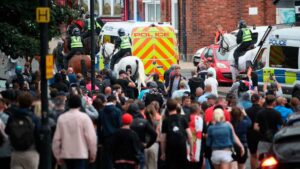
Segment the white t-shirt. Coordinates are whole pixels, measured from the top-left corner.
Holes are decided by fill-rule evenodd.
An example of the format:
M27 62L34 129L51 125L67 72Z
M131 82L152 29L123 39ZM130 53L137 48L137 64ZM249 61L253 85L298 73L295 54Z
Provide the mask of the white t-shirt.
M211 67L207 69L207 72L213 72L213 78L216 78L214 79L218 78L216 76L216 70L212 67Z
M218 83L216 79L212 77L208 77L210 78L207 78L204 82L205 85L209 85L207 84L211 85L212 88L212 92L210 92L218 97Z

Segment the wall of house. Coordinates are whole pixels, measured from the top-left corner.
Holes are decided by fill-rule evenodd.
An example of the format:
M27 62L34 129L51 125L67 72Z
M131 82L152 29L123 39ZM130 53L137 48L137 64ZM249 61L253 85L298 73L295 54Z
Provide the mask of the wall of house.
M244 19L248 25L271 25L276 23L276 6L269 0L187 0L186 3L186 18L182 18L182 14L180 14L181 18L180 19L181 24L180 25L179 35L180 45L180 49L182 49L182 23L183 19L186 19L187 45L187 54L189 60L196 50L202 47L207 46L214 43L214 37L216 30L216 25L218 24L222 25L227 32L237 29L237 23L240 19ZM249 15L249 7L258 7L257 15ZM182 1L180 1L180 11L182 11ZM165 14L167 20L169 19L167 14ZM168 0L161 0L166 1Z

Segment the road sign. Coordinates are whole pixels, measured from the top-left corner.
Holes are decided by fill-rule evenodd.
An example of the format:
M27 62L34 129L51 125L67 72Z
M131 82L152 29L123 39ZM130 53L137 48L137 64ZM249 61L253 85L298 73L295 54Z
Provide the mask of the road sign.
M54 62L53 55L47 55L46 58L46 79L49 79L53 77Z
M36 19L37 23L49 23L50 21L50 8L48 7L37 7L36 10Z

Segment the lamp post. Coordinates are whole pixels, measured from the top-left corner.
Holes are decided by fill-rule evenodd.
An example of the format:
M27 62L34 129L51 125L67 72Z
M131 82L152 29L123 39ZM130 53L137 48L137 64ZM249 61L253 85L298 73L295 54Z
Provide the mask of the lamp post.
M94 10L94 0L90 0L90 18L91 36L90 34L91 38L91 54L90 52L91 60L91 77L92 93L95 89L95 40L94 31L95 27Z
M51 169L51 132L50 127L48 121L48 87L46 75L46 56L48 52L48 24L50 20L50 9L48 6L48 1L46 0L40 0L39 2L40 6L39 7L44 9L42 10L37 10L37 21L39 22L40 26L40 60L41 82L41 111L42 117L41 115L42 125L41 130L39 135L40 147L40 163L39 168L42 169Z

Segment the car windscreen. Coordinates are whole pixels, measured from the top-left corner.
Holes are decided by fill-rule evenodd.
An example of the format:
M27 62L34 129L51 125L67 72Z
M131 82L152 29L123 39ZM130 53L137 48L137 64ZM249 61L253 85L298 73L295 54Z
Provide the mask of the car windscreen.
M270 67L281 68L285 68L298 69L298 63L299 47L283 46L271 46L270 48L270 52L269 63Z
M228 60L229 54L229 52L225 52L223 53L222 51L216 50L216 54L217 60L224 60L222 61Z

